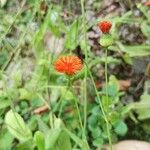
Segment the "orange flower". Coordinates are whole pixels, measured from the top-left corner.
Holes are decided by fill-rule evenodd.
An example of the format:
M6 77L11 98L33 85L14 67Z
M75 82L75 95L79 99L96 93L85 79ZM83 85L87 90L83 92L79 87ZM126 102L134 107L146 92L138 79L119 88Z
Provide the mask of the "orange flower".
M150 6L150 1L148 2L145 3L146 6Z
M110 30L112 26L112 23L107 21L103 21L99 23L98 24L99 29L103 32L101 33L109 33Z
M54 63L55 68L58 72L67 74L68 75L73 75L75 74L82 69L83 66L82 63L81 59L76 56L72 55L74 56L62 56L56 60L55 65Z

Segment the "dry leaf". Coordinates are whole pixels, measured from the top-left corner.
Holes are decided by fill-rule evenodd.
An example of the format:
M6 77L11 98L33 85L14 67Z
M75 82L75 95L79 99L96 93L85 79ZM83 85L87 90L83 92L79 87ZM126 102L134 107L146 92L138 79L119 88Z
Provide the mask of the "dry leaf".
M119 83L119 89L122 91L126 91L131 85L131 80L120 80L118 81Z
M32 112L35 114L40 114L48 111L48 106L46 105L39 107Z

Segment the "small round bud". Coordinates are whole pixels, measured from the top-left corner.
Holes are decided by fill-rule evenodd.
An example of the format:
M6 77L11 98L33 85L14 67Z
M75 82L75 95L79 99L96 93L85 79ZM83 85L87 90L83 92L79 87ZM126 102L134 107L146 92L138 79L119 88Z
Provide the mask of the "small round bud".
M113 39L111 35L109 34L103 34L105 35L101 35L103 36L101 37L99 42L101 46L106 47L108 47L112 45L113 43Z

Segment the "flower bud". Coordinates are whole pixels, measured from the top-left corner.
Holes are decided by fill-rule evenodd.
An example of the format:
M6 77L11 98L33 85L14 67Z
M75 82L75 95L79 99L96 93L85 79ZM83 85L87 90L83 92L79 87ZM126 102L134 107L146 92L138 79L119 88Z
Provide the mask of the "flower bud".
M103 34L105 35L101 35L103 36L101 37L99 42L101 46L106 47L108 47L112 45L113 43L113 39L111 35L109 34Z
M106 34L109 33L110 30L112 26L112 23L108 21L103 21L99 23L98 22L98 26L102 33Z

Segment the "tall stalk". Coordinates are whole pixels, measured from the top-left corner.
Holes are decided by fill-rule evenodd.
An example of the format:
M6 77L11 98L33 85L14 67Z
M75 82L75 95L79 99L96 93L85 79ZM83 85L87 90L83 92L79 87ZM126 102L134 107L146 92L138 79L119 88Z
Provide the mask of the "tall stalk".
M109 103L108 89L108 62L107 57L108 53L107 55L108 51L106 47L105 52L105 91L106 95L107 107L106 107L108 111ZM109 123L107 120L106 124L107 128L107 133L109 141L110 150L112 150L112 143L111 136L109 128Z
M93 84L96 95L98 99L100 109L101 109L104 119L106 123L107 134L109 142L110 150L112 150L112 145L111 136L109 128L109 123L105 112L101 101L99 97L98 91L95 84L94 79L90 70L89 69L88 67L88 71Z
M79 119L80 127L83 133L84 137L85 146L86 150L90 150L90 149L85 133L84 126L83 125L81 116L79 108L77 99L76 98L77 96L75 94L73 89L71 85L70 84L70 89L74 96L75 100L75 105Z
M83 90L84 94L84 127L83 125L84 129L84 137L87 142L86 135L86 131L87 117L87 71L85 68L84 76L84 80L83 84L84 84ZM88 56L88 52L87 54L88 50L87 43L87 38L86 29L87 31L86 22L86 16L85 12L84 3L85 1L84 0L80 0L81 5L81 9L83 18L83 29L84 35L85 47L84 51L85 57L85 62L87 62Z

